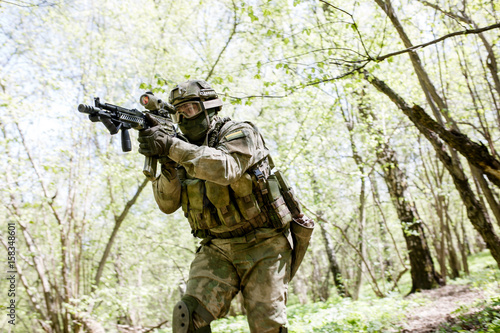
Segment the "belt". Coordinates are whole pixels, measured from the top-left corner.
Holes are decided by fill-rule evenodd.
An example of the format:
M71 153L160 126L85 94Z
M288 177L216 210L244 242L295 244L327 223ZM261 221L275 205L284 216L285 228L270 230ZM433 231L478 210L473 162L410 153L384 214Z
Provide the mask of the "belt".
M264 211L255 217L242 223L239 227L233 230L225 232L218 233L207 230L199 230L193 231L194 236L201 238L211 237L214 238L225 239L239 237L243 236L254 230L258 228L266 227L270 227L267 223L266 213Z

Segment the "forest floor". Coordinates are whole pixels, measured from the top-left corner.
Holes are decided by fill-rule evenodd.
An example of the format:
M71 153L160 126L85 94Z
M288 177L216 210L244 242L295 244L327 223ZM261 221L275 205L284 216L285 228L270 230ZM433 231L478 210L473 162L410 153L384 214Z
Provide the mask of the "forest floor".
M408 296L409 299L416 297L423 299L427 301L425 305L411 309L411 312L404 321L402 332L423 333L435 332L437 329L445 324L453 325L456 321L465 316L472 316L484 308L474 306L479 301L487 299L483 290L464 285L448 285L438 289L422 291L418 294ZM466 309L465 313L457 310Z
M299 333L319 332L324 333L446 333L460 332L477 333L500 333L500 270L487 250L469 257L469 274L447 281L447 285L438 289L422 291L406 296L411 288L411 278L409 274L401 279L398 290L387 294L383 299L370 294L369 286L365 286L364 297L356 301L333 294L327 301L302 304L292 295L293 304L287 307L290 332ZM212 333L244 333L249 331L245 315L236 315L213 322Z

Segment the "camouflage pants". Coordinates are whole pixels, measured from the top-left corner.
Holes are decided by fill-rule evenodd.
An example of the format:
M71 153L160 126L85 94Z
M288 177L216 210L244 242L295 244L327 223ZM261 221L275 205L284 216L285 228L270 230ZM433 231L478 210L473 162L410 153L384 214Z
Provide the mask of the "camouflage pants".
M201 247L191 265L186 294L197 298L206 309L216 318L221 318L228 313L232 299L241 290L251 332L279 332L279 328L286 325L286 303L291 261L291 240L290 235L285 236L283 232L263 228L254 231L245 236L229 239L214 239L209 243ZM206 325L201 318L194 316L195 329Z

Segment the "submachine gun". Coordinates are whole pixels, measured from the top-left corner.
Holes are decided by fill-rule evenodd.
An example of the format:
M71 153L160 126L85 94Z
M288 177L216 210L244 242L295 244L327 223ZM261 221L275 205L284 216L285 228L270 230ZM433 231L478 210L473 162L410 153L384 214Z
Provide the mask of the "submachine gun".
M139 98L139 103L149 111L142 112L136 109L129 109L106 103L101 103L99 97L94 97L94 106L82 104L78 105L78 111L89 115L89 119L93 122L102 122L112 135L116 134L121 130L121 137L122 151L127 152L132 150L129 129L142 130L153 126L147 122L146 114L150 114L160 125L164 127L168 134L175 137L178 136L170 114L175 113L175 107L153 95L149 90ZM144 175L151 181L156 179L157 158L153 157L146 157L143 170Z

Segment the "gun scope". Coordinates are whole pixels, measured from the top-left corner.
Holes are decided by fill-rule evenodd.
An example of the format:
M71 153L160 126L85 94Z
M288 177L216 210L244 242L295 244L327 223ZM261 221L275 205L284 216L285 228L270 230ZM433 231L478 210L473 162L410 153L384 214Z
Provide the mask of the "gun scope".
M155 96L154 96L152 92L149 91L144 94L140 96L139 103L143 106L148 110L153 111L161 109L162 104L163 104L162 100Z
M140 104L146 108L147 110L152 111L164 110L171 114L175 113L175 107L167 102L165 102L154 95L151 91L147 91L147 92L140 96L139 100Z

